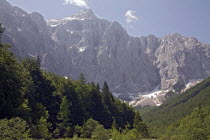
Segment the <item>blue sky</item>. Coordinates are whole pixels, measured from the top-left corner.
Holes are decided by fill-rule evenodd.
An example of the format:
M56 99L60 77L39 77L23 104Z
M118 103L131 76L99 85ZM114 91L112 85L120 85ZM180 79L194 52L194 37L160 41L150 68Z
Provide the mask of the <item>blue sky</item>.
M12 4L20 7L28 12L36 11L42 13L46 19L58 18L62 18L73 14L85 8L91 8L98 17L107 19L111 21L117 21L121 23L123 27L127 30L130 35L135 36L140 36L144 35L153 34L160 37L173 33L179 33L186 36L190 36L195 37L204 42L210 43L210 0L7 0Z

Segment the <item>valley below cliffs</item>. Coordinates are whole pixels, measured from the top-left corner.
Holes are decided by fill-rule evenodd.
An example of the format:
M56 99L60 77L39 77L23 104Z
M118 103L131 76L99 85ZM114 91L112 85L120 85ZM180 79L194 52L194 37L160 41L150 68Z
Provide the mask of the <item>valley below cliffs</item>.
M165 100L165 96L168 91L179 92L186 88L189 83L195 83L209 76L210 74L210 45L202 42L193 37L186 37L179 34L175 33L161 37L157 37L153 35L138 37L131 37L126 31L117 21L111 22L105 19L98 18L90 9L84 10L77 14L61 19L54 19L46 20L41 14L34 12L30 14L19 8L11 5L5 0L0 0L0 22L5 27L5 31L2 37L2 41L13 45L12 50L19 60L26 57L40 57L42 61L42 68L48 71L56 73L63 76L69 76L73 79L77 79L80 73L84 74L88 82L93 81L102 85L105 79L108 83L111 91L116 96L124 100L129 101L138 99L142 101L142 94L148 94L155 89L156 98L152 98L152 100L145 104L134 104L136 101L132 101L133 105L159 105Z

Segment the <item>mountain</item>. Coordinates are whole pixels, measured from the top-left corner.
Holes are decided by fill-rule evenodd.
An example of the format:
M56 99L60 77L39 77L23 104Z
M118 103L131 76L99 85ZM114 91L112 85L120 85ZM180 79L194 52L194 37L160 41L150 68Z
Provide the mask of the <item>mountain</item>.
M0 0L0 21L6 29L2 39L5 42L13 45L12 50L20 60L21 59L28 56L33 57L39 56L42 60L42 65L43 69L65 76L69 76L73 79L77 79L82 71L89 82L93 81L102 85L105 79L110 85L110 89L117 97L128 101L137 99L141 101L141 95L158 89L164 93L168 91L180 92L191 81L196 81L208 77L210 73L210 45L203 43L192 37L185 37L177 33L168 35L164 37L160 38L151 35L139 37L135 37L129 36L124 28L117 22L111 22L104 19L101 19L94 15L93 11L89 9L81 11L80 13L61 19L57 19L45 20L41 14L34 12L29 14L17 7L14 7L5 0ZM165 95L164 94L155 103L153 99L146 104L159 105L165 99Z

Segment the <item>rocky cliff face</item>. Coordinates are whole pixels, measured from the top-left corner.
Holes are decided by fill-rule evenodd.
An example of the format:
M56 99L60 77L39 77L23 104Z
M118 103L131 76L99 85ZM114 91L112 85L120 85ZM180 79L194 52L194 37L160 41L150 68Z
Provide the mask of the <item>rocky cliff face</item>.
M209 59L210 61L209 53L210 45L205 44L200 42L195 38L184 37L179 34L172 34L174 35L169 35L161 39L160 47L159 47L155 53L157 60L156 59L156 64L160 74L161 78L161 89L165 90L171 88L169 87L173 87L175 91L180 91L179 87L181 87L178 85L183 85L192 79L202 79L208 76L209 74L210 67Z
M168 35L162 38L158 38L152 35L144 37L133 37L129 36L124 28L117 22L110 22L104 19L97 18L91 10L85 10L75 15L70 16L63 19L53 20L45 20L43 16L38 13L33 13L29 14L17 7L14 7L4 0L0 0L0 20L6 29L2 39L5 42L13 45L13 51L20 59L29 56L33 57L40 56L42 59L42 65L44 69L66 76L70 76L75 80L81 72L85 75L88 81L98 82L101 84L106 80L109 84L111 91L117 93L129 94L132 93L140 93L151 91L156 87L159 87L159 90L168 90L181 91L190 80L195 79L203 79L210 75L210 45L198 41L197 39L189 37L184 37L179 34L174 34Z

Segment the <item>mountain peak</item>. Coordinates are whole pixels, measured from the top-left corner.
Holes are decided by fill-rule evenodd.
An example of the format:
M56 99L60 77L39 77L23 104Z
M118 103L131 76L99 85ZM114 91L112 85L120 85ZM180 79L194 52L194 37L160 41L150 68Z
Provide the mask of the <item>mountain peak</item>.
M78 13L65 18L62 20L75 20L75 19L79 20L92 19L96 18L96 17L91 9L87 9L83 10Z
M86 9L82 10L79 14L80 15L84 15L92 17L93 15L95 18L94 11L93 13L92 9Z

